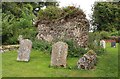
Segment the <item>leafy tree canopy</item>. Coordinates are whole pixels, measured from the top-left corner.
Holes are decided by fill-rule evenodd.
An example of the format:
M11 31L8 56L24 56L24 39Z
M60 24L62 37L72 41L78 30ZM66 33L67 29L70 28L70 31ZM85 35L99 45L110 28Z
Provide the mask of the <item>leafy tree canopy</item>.
M98 2L94 4L93 10L92 21L92 25L97 28L97 31L111 31L120 30L120 3L118 2Z
M32 40L35 38L37 32L36 31L35 27L33 27L32 21L35 17L36 18L37 15L36 15L38 11L34 10L37 8L39 8L39 11L42 7L46 6L46 7L51 5L56 6L59 4L56 2L49 2L45 1L47 2L3 2L2 5L2 44L16 44L18 43L17 39L19 35L23 35L25 37L23 38L28 38Z

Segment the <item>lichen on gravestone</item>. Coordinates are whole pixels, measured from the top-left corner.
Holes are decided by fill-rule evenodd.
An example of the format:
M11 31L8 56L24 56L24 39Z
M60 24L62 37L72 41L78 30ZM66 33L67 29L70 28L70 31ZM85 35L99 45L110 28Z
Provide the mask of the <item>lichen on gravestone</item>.
M84 56L82 57L78 60L77 65L78 69L86 69L84 70L94 69L95 66L97 62L97 57L96 53L92 50L89 50L86 54L82 55Z
M67 61L66 62L67 58L68 50L68 45L66 43L62 42L58 42L52 45L52 47L51 61L51 66L64 67L66 67Z
M17 61L27 61L27 63L30 59L30 54L32 47L32 41L28 39L23 39L22 35L20 35L18 39L20 43L20 46L18 50L18 54Z

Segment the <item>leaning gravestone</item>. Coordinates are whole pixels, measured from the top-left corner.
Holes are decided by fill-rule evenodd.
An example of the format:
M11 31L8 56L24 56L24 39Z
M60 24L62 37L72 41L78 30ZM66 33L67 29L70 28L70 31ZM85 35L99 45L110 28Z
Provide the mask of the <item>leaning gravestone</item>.
M32 48L32 44L31 40L27 39L23 39L21 35L20 35L18 39L20 43L20 47L19 47L17 60L20 61L29 61L30 59L30 53Z
M97 60L95 59L97 59L97 55L96 54L93 50L89 50L86 54L82 55L84 56L82 57L78 60L77 65L78 69L85 69L86 70L93 69L96 64Z
M66 43L62 42L59 42L55 43L52 47L51 61L51 66L64 67L66 67L66 61L68 50L68 45Z

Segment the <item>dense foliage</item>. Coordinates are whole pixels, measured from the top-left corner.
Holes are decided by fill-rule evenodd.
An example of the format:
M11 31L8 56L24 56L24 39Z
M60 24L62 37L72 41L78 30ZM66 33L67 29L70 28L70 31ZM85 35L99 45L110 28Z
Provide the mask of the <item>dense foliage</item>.
M46 7L50 5L57 6L57 2L37 2L39 3L31 2L3 2L2 5L2 44L17 44L18 42L17 38L18 38L19 35L23 35L24 38L28 38L32 40L33 41L35 37L37 32L36 29L32 23L34 21L32 21L35 17L36 19L37 14L36 16L37 13L36 8L39 8L39 11L42 7L46 6Z
M41 51L45 53L51 53L52 49L52 44L47 42L48 41L44 41L35 39L33 42L33 49L35 49Z
M78 7L73 6L69 6L62 8L50 6L47 7L47 8L39 11L38 15L38 19L41 20L45 20L43 19L47 20L51 20L49 21L53 20L57 20L65 18L63 19L67 20L66 19L78 16L79 18L79 14L81 17L81 15L85 16L84 12L82 11L83 10Z
M100 32L95 32L95 33L89 33L88 49L89 48L89 51L91 49L95 51L95 53L97 53L97 55L100 55L106 52L105 49L100 46L100 41L101 39L104 39L104 36L102 36L102 34ZM105 38L106 38L106 37Z
M120 19L120 3L118 2L98 2L94 4L93 10L92 21L92 25L95 27L94 30L97 28L97 31L113 31L120 30L120 21L119 23Z
M32 19L36 17L35 16L32 11L33 9L33 8L29 3L27 4L21 5L23 4L19 3L21 6L18 5L18 3L12 3L12 6L9 2L8 4L6 3L4 4L3 2L3 4L4 8L3 6L2 21L2 30L3 28L2 37L2 43L5 44L17 44L18 41L17 40L18 36L21 35L22 35L26 38L34 39L33 38L35 37L36 31L32 24ZM7 11L7 6L10 5L8 9ZM16 9L9 9L13 7ZM5 7L5 11L4 9Z
M73 40L65 40L65 41L68 45L68 56L71 57L79 57L86 53L88 50L79 46L76 44L75 43Z

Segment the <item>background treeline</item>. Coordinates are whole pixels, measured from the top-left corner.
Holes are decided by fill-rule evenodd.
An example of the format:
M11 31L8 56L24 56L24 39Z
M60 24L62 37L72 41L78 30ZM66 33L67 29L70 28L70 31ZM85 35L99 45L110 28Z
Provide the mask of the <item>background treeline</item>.
M93 10L92 21L91 22L94 27L94 31L105 31L112 32L119 31L120 29L120 2L96 2L94 5Z

